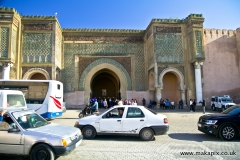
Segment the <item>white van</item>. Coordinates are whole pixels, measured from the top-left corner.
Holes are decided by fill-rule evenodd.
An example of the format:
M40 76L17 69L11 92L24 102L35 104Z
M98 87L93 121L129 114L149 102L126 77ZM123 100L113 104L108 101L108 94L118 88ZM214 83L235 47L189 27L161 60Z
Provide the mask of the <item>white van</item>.
M27 108L27 107L26 103L25 98L22 92L17 90L0 90L0 110L4 109L15 108Z

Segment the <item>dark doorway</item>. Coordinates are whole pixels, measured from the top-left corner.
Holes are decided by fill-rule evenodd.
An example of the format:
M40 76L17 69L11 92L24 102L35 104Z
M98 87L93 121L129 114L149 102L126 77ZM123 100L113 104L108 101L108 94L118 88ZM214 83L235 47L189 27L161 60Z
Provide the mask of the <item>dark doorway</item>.
M120 84L118 76L112 71L107 69L103 69L95 74L92 79L91 87L92 91L92 97L95 97L100 98L98 97L105 98L103 97L107 98L110 97L110 98L114 97L114 98L118 97L119 93L119 90Z
M45 76L43 74L39 73L36 73L32 75L30 79L33 80L47 80Z

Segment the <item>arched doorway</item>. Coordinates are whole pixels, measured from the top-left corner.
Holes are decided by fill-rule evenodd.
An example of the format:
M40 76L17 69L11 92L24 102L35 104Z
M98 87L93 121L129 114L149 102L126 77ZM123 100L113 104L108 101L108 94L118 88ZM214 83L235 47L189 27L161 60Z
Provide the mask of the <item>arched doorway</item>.
M120 81L118 77L113 71L107 69L103 69L97 72L96 72L92 78L91 83L92 96L90 97L95 97L99 98L99 97L103 98L106 97L111 97L118 98L120 95Z
M33 80L47 80L45 76L43 74L39 73L36 73L34 74L28 79Z
M176 105L178 102L181 98L180 98L181 96L179 90L180 90L179 85L178 79L176 75L175 74L171 72L167 72L166 75L165 73L162 80L163 82L162 97L164 100L167 99L171 101L171 102L175 102Z

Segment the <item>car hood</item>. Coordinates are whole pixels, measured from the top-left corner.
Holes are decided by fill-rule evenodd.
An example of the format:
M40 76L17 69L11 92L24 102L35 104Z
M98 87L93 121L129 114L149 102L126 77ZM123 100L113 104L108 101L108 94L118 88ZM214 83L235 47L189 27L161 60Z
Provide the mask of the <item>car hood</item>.
M95 115L90 115L92 116L88 116L77 120L78 122L89 121L87 122L91 121L94 121L99 119L99 116Z
M232 115L228 114L216 113L214 113L216 114L212 113L214 114L207 114L203 116L201 116L201 118L208 119L208 118L221 117L227 117Z
M68 137L75 134L79 133L79 129L76 128L71 126L62 125L54 123L52 123L50 124L36 128L27 129L27 131L36 132L40 134L48 134L53 136Z

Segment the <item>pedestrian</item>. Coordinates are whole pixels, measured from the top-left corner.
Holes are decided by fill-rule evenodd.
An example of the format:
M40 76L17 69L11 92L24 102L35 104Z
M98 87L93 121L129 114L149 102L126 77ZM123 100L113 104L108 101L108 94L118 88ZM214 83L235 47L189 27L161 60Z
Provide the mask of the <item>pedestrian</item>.
M107 105L106 97L103 102L103 105L106 110L108 107L108 103Z
M183 109L183 103L182 98L179 102L178 107L178 109Z
M165 101L165 107L166 109L170 109L170 102L167 98Z
M193 108L193 112L195 112L196 108L196 100L194 99L192 104Z
M191 98L189 103L190 107L190 112L193 112L193 102Z
M205 100L198 102L203 104L202 105L203 114L205 114L205 110L206 104Z
M145 98L142 99L143 106L145 106L146 102Z

